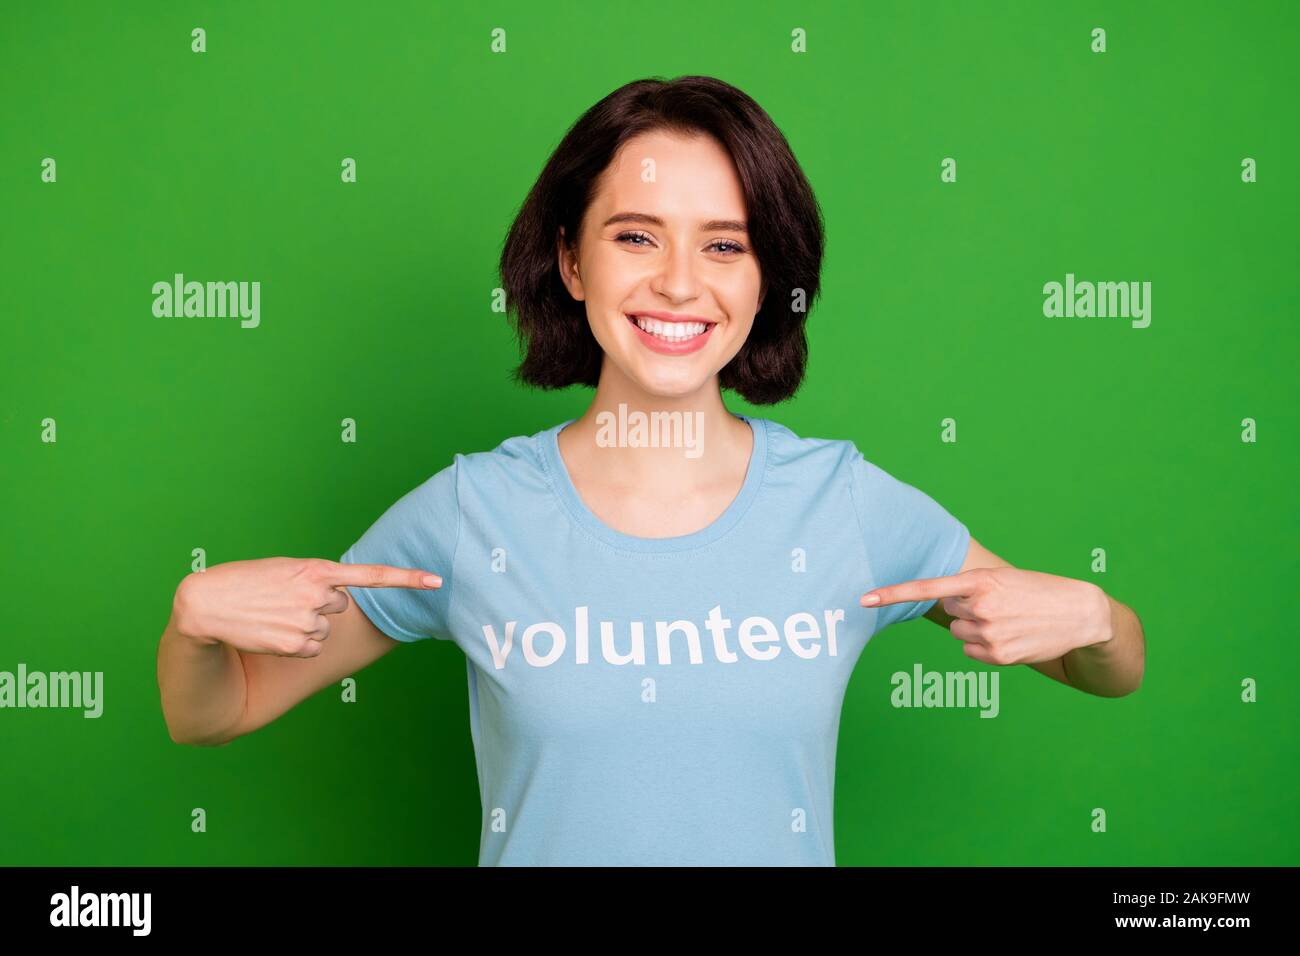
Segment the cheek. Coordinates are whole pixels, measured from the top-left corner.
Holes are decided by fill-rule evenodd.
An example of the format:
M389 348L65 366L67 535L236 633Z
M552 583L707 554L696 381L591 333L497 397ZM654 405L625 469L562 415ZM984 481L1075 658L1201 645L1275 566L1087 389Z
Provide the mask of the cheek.
M757 311L762 293L762 282L760 272L755 267L736 278L735 282L730 284L727 296L729 303L734 304L736 313L746 312L751 315Z
M589 299L587 303L588 313L588 321L591 333L603 350L607 352L618 342L619 328L614 324L615 318L610 315L617 310ZM622 316L616 316L617 319L622 320Z
M603 243L600 247L593 251L588 267L591 280L603 293L618 295L618 291L640 280L641 268L638 257L625 254L614 244Z
M736 320L734 311L724 338L719 339L721 364L729 362L740 352L749 338L753 327L752 318L748 317L742 320Z
M745 311L740 319L736 319L735 314L733 312L732 323L732 333L735 337L744 341L754 329L754 303L745 303Z

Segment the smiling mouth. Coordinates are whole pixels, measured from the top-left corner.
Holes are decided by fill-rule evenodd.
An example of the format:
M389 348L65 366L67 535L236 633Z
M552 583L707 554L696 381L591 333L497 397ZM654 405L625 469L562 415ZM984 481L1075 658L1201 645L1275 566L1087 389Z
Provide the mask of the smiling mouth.
M634 315L624 316L645 333L661 341L672 343L681 343L688 342L704 334L717 323L701 322L671 322Z

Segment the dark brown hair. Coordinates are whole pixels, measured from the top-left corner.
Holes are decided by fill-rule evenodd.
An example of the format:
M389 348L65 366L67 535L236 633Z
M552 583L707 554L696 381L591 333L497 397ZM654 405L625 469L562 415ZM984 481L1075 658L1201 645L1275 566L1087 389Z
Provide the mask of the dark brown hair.
M595 192L596 181L625 141L649 130L712 135L730 155L736 167L745 201L748 233L766 291L745 344L719 374L720 387L733 389L753 404L775 404L793 396L804 377L807 362L806 315L818 293L825 240L821 209L781 130L751 97L729 84L709 76L685 76L671 80L641 79L620 87L587 110L567 132L532 187L505 239L499 266L507 304L524 357L512 374L515 381L546 389L597 385L603 352L590 330L583 303L573 299L561 278L556 259L561 226L568 247L577 250L582 220ZM795 309L794 290L803 290L801 310Z

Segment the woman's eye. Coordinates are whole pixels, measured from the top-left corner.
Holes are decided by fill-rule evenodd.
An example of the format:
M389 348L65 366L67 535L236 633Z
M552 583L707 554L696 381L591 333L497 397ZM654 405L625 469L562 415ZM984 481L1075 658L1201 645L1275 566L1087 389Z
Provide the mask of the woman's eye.
M718 250L729 253L744 253L744 248L734 241L726 240L720 240L713 244L714 248L721 246L727 247Z
M652 238L645 233L635 232L626 232L618 235L616 241L626 243L635 247L642 247L652 242ZM715 240L708 248L729 254L741 254L745 252L745 248L733 240Z

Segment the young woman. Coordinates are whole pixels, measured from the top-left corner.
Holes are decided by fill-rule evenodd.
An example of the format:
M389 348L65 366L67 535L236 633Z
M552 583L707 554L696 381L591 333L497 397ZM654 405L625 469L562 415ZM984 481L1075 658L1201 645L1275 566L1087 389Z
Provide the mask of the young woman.
M402 641L454 640L466 655L471 724L482 803L480 864L832 864L835 753L843 692L864 645L885 626L923 615L950 629L970 658L992 665L1027 664L1063 683L1106 697L1129 693L1142 680L1143 640L1137 616L1091 583L1013 568L972 540L967 528L927 495L870 464L851 441L800 437L772 419L728 413L720 391L729 387L755 405L781 402L795 393L806 371L806 313L818 291L824 238L818 203L781 133L751 97L713 78L631 82L592 107L565 136L524 203L503 247L500 272L525 353L516 377L538 387L593 386L594 400L581 417L455 460L393 504L339 560L275 558L218 565L182 581L160 646L158 672L166 721L176 742L219 745L268 723L304 698L369 664Z

